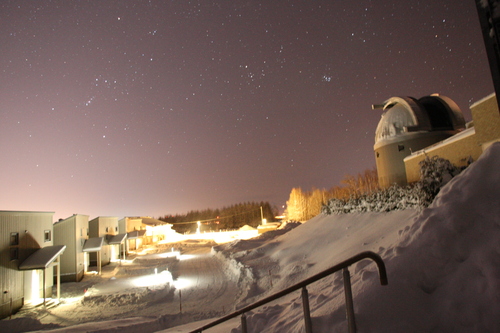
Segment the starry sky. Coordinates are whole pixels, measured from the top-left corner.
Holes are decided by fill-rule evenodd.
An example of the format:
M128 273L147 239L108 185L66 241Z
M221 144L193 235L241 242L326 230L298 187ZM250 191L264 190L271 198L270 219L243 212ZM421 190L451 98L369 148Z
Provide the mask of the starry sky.
M374 132L382 113L370 107L394 96L412 96L418 98L436 92L452 98L464 112L466 120L471 120L469 105L494 92L474 0L436 0L404 1L370 0L344 1L279 0L267 1L187 1L59 0L22 1L4 0L0 6L0 153L2 157L0 205L1 210L55 211L54 219L65 218L75 213L93 216L160 216L251 201L267 201L281 209L293 188L329 188L338 184L346 174L355 174L376 166L373 154Z

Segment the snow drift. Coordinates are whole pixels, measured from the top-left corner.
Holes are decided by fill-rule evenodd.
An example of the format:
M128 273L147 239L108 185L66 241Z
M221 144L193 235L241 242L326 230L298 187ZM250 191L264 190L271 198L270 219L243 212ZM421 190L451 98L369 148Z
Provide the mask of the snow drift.
M354 214L335 216L320 215L301 226L275 239L249 250L247 241L241 241L230 249L231 255L253 270L261 297L280 290L364 250L372 250L380 254L386 263L389 279L389 286L380 286L374 266L368 260L355 264L351 270L357 326L359 331L374 332L495 332L500 331L500 208L499 200L500 190L500 142L490 147L481 158L443 188L431 206L421 212L407 211L382 214ZM314 332L345 331L346 326L341 275L338 274L312 285L309 292L313 319ZM256 311L248 316L250 332L299 332L303 325L299 294L297 293ZM239 244L244 248L243 253L236 251ZM249 298L247 303L258 298Z

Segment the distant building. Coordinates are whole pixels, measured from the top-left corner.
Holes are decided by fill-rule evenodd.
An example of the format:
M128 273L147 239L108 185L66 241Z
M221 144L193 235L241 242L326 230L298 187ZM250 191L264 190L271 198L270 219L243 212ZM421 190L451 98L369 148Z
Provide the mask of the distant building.
M120 256L120 247L125 244L126 237L126 233L118 234L118 217L97 217L89 221L89 238L97 238L102 237L104 240L100 253L100 264L103 266L109 264L112 260L117 260ZM90 265L98 265L98 253L94 252L90 252Z
M118 221L119 227L119 233L126 233L127 235L126 248L126 252L136 250L142 247L143 239L145 235L146 231L146 225L142 224L142 217L124 217Z
M149 217L141 217L142 221L142 224L146 226L146 232L142 242L145 244L153 244L162 241L167 240L169 236L175 235L175 231L172 228L172 224L167 223L167 222L156 219Z
M37 304L52 296L53 280L53 266L59 272L59 259L67 247L63 245L53 245L53 212L34 212L0 211L0 286L1 290L0 307L0 318L8 317L10 313L15 313L27 302ZM57 284L57 293L59 298L59 284ZM60 280L58 272L56 280Z
M79 282L83 277L88 267L88 255L83 249L89 234L89 216L86 215L75 214L65 219L58 221L53 225L54 233L54 245L66 245L67 247L65 252L61 259L61 282Z
M454 101L444 96L432 95L417 99L410 97L392 97L380 105L374 105L373 109L383 109L384 111L376 130L374 149L379 182L380 187L386 188L395 183L401 185L408 184L404 159L412 153L448 138L465 129L465 121L462 113Z
M157 242L165 240L169 237L175 235L175 231L172 228L172 224L150 217L125 217L119 221L119 232L122 233L127 232L127 252L141 248L144 245L152 244Z

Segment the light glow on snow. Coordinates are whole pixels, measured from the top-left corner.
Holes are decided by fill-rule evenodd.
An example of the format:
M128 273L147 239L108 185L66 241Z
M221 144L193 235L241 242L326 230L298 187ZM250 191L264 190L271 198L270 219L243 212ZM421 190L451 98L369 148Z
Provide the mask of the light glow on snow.
M192 259L196 257L196 255L181 255L177 258L182 261L183 260L187 260Z
M165 258L175 257L179 257L180 256L180 252L178 251L174 251L170 252L167 252L158 254L158 257Z
M133 260L125 259L113 259L109 261L112 262L118 262L122 264L129 264L133 263Z
M173 281L172 276L170 272L165 270L158 274L154 274L142 276L135 278L131 279L131 281L135 287L149 287L166 284L167 283L172 283Z
M184 289L190 287L194 285L193 280L194 279L183 278L179 278L175 281L173 281L173 284L176 289Z

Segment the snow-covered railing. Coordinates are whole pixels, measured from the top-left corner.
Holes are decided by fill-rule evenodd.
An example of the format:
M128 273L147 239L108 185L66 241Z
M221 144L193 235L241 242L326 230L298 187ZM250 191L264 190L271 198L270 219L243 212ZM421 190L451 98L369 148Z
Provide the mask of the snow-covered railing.
M306 333L312 333L312 323L310 315L308 292L306 286L310 284L326 277L340 270L343 270L343 276L346 301L346 312L348 323L349 332L356 332L350 277L348 267L355 263L364 259L372 259L377 265L379 273L379 277L381 285L387 285L388 281L384 262L378 254L370 251L366 251L358 254L334 266L281 291L256 302L225 316L209 323L190 332L191 333L201 333L202 331L215 326L240 315L241 315L241 321L242 333L247 333L247 325L245 313L297 290L302 288L302 297L305 327Z

